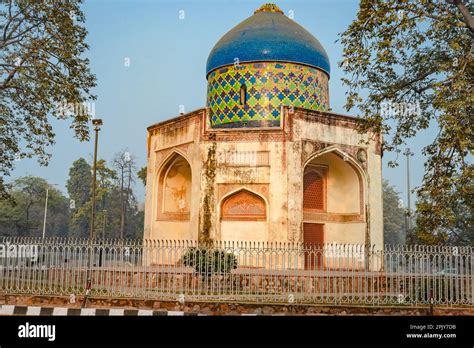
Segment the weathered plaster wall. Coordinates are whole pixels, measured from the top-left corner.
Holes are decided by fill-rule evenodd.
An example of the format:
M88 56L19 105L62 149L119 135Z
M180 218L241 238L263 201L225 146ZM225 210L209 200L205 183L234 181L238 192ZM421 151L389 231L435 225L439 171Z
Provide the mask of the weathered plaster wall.
M313 154L323 153L325 149L336 149L342 153L348 154L355 165L361 168L360 172L364 173L364 190L363 194L364 200L364 216L367 203L369 230L370 228L369 244L375 244L378 249L383 247L383 225L381 185L382 178L381 167L380 139L373 135L361 134L355 129L354 119L330 113L316 113L296 108L292 114L290 109L286 109L286 118L293 120L291 127L292 128L294 144L298 144L300 151L294 151L294 156L289 156L289 160L294 162L290 179L294 187L298 186L298 178L302 176L303 166L297 164L311 160ZM366 243L366 237L355 240L355 236L365 236L366 223L351 223L337 224L344 227L345 233L337 232L342 230L334 224L328 223L326 229L328 238L337 234L344 240L360 243ZM297 192L289 192L289 197L293 197L296 207L302 207L302 196ZM362 162L357 159L357 152L360 148L366 151L366 161ZM301 224L303 215L301 211L295 211L294 220ZM312 143L312 147L306 147L307 142ZM347 236L347 231L355 232ZM337 208L332 204L331 210ZM291 145L291 150L297 147ZM303 160L299 161L298 154ZM313 161L318 162L317 156ZM369 140L369 144L365 143Z
M237 241L268 241L268 235L267 222L255 221L221 221L220 226L220 240Z
M281 129L211 130L205 108L149 128L149 151L145 217L145 238L168 239L197 239L275 241L302 241L302 228L303 224L302 197L304 167L309 162L328 165L328 196L325 241L344 243L365 243L368 238L370 243L382 247L383 237L380 140L375 139L366 144L368 137L357 132L353 118L334 114L284 107ZM164 221L157 218L157 188L160 170L166 161L176 151L190 162L192 174L192 189L189 221ZM266 222L230 221L221 221L221 205L224 198L243 188L258 195L267 203L267 218ZM348 161L341 160L347 154ZM362 206L358 197L362 196ZM371 232L367 236L367 226Z
M364 244L366 227L366 223L326 223L325 230L325 243L329 243L354 244Z
M220 158L229 153L235 154L226 164L221 163L217 169L215 188L217 193L216 198L218 203L216 209L216 230L215 239L220 240L240 240L244 237L248 237L252 240L264 240L287 241L286 223L287 219L286 202L286 169L284 162L281 143L275 142L219 142L217 148L218 153ZM267 222L251 224L247 222L243 223L230 223L220 222L220 209L223 199L234 191L243 188L260 195L266 202L267 214ZM263 154L257 158L244 158L249 151ZM251 228L249 232L244 232L247 228Z
M183 116L149 128L149 143L147 169L147 177L145 209L144 238L157 239L197 239L199 215L199 205L201 173L202 161L201 163L199 140L201 119L205 112L204 108ZM168 219L159 216L159 209L163 209L159 206L158 196L159 176L166 164L176 153L182 156L190 163L192 178L190 200L190 211L189 218L183 220L173 217Z

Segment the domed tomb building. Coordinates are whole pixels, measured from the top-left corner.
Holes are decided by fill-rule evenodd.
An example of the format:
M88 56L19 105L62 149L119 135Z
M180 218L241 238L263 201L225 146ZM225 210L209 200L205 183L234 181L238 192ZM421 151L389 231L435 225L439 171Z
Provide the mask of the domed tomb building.
M209 54L206 70L208 84L206 107L148 127L148 156L144 238L160 240L275 241L287 242L373 244L381 247L383 242L381 156L381 140L379 134L360 134L356 129L356 118L331 112L329 101L330 62L327 53L317 39L306 30L288 17L275 5L266 4L223 36Z

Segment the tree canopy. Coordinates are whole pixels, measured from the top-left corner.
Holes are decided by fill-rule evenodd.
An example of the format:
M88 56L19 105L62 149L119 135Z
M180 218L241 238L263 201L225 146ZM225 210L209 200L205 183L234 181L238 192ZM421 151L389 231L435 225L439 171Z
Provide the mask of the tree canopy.
M140 179L144 186L146 186L147 174L147 166L143 167L137 172L137 177Z
M428 234L433 226L449 228L455 224L455 214L454 206L460 196L467 195L461 190L466 190L472 180L473 168L468 155L473 153L474 57L474 21L467 4L459 0L361 0L357 18L341 36L341 41L344 47L342 68L349 76L342 81L348 86L346 109L359 108L361 115L360 132L374 131L384 135L384 149L398 153L407 140L433 124L438 130L435 139L421 151L426 156L425 171L421 185L417 191L423 202L418 207L417 227ZM397 165L395 160L389 165Z
M15 159L36 156L41 164L47 164L49 157L47 148L54 143L55 134L51 122L52 118L69 120L77 138L83 141L88 139L90 110L85 103L96 98L90 91L96 84L95 76L89 70L89 60L82 55L89 48L85 41L87 32L82 25L85 19L80 7L82 0L55 1L22 1L9 0L0 2L0 152L0 196L7 196L4 180L15 166Z
M383 210L384 232L384 244L405 244L406 240L406 228L405 224L406 214L404 210L400 205L400 198L399 194L394 187L390 185L388 181L384 180L383 183Z
M89 215L81 209L90 201L91 195L91 181L92 183L91 167L84 158L79 158L78 160L74 161L69 171L69 178L66 185L70 200L71 218L69 225L69 235L77 237L87 237L90 226Z
M20 178L10 183L8 192L14 200L0 199L0 235L17 236L41 236L45 204L46 188L49 188L46 236L65 236L81 238L89 238L90 232L92 200L91 190L92 174L92 166L83 158L78 158L72 165L69 171L69 178L66 185L68 198L42 178L30 176ZM125 150L115 155L110 167L105 159L97 160L96 213L94 228L95 236L102 238L118 238L132 239L143 237L144 212L140 209L134 192L135 164L134 156L126 154Z
M68 201L59 190L50 185L42 178L32 176L20 177L12 183L12 188L8 193L14 198L15 204L8 200L0 200L0 231L2 235L11 236L34 236L38 237L42 236L42 232L45 209L46 190L48 187L48 205L46 225L46 236L67 237L69 216L68 207Z

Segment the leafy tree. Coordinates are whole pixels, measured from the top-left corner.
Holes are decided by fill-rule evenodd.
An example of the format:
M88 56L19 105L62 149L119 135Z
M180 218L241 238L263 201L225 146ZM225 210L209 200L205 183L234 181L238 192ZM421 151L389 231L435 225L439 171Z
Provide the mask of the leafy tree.
M419 197L417 204L418 211L422 213L417 219L416 235L418 242L426 244L449 245L465 245L474 246L474 181L471 176L470 180L463 183L461 187L457 187L452 190L456 193L448 196L450 199L444 202L449 206L440 206L428 196ZM442 215L447 221L438 226L438 221L429 220L430 214L422 214L425 211L439 210L446 210L449 212Z
M20 178L10 184L9 194L14 200L0 199L0 235L15 236L41 236L43 224L46 189L49 188L46 236L66 236L84 238L89 238L92 201L90 192L91 182L91 165L81 158L73 162L70 169L67 184L69 198L64 197L61 192L51 186L42 178L29 176ZM130 186L126 186L127 193L123 193L117 172L108 166L106 160L100 159L97 163L96 214L94 230L96 237L134 239L143 237L144 212L138 210L138 205L133 190L133 180L131 180ZM122 213L122 203L121 199L125 194L127 198L127 205L123 235L121 231ZM70 205L71 199L75 203Z
M452 229L455 220L451 218L455 213L453 204L458 196L464 194L458 191L472 179L472 165L468 160L468 154L473 151L474 59L474 22L466 3L459 0L361 0L357 18L340 37L344 47L344 58L341 65L349 77L342 80L349 87L346 108L349 110L357 106L361 112L360 131L381 133L385 135L384 146L386 150L399 152L406 140L432 125L437 125L439 131L434 141L423 149L423 153L427 158L422 185L418 189L418 196L423 198L425 203L418 206L418 225L426 232L433 226Z
M44 202L46 193L47 183L44 179L32 176L26 176L15 180L14 187L17 192L17 196L20 200L20 204L18 204L18 208L21 209L24 220L23 228L20 230L23 235L29 236L31 232L39 229L40 216L40 212L35 208L44 206Z
M143 185L146 186L147 172L147 167L145 166L140 169L137 174L138 178L142 181Z
M70 176L68 182L68 190L71 198L75 200L75 208L71 217L70 234L72 236L82 238L88 238L90 234L90 229L92 205L91 184L92 180L91 167L84 159L81 158L74 162L70 170ZM103 220L109 215L103 210L107 211L110 205L117 198L112 194L115 188L116 172L107 166L107 162L103 159L97 160L96 175L96 214L94 230L97 236L101 236L101 232L103 228ZM78 199L77 203L74 197ZM108 227L112 228L113 224ZM113 210L109 213L113 214Z
M117 162L122 158L120 172L108 166L107 161L103 159L97 160L96 211L94 229L96 237L115 238L141 238L143 234L143 212L137 211L137 203L133 192L134 182L133 178L134 166L134 157L130 156L132 163L128 164L125 160L129 158L123 151L114 157L113 165L118 166ZM71 217L70 236L89 238L92 203L92 198L90 194L91 180L91 167L83 158L73 162L68 183L68 191L71 187L70 196L83 197L85 199L79 199Z
M0 199L0 235L5 236L20 236L26 234L26 225L24 217L24 211L19 206L18 201L13 200L15 199L18 200L18 192L14 193L10 191L10 194L14 195L12 200L4 199Z
M113 167L117 170L118 178L117 186L119 187L120 198L121 206L121 210L120 214L121 218L120 225L120 238L124 238L125 224L126 224L127 210L129 209L131 201L134 199L131 189L135 179L136 161L134 157L130 155L129 151L124 150L116 154L113 160Z
M91 183L92 179L91 171L91 167L84 158L80 158L73 162L72 166L69 171L69 178L66 185L70 199L74 201L74 205L81 206L89 200L90 196Z
M128 220L129 222L129 227L126 231L124 237L130 239L142 239L144 231L144 210L137 210L136 204L130 212Z
M71 236L80 237L87 237L90 226L90 214L87 214L87 205L91 197L91 181L92 183L91 167L84 158L79 158L78 160L74 161L69 171L69 178L66 185L71 202L71 213L70 228L69 232Z
M49 188L48 197L48 206L46 230L46 236L66 236L68 232L68 224L69 216L67 200L60 191L54 188L43 179L38 177L29 176L16 179L11 186L9 193L14 199L14 202L4 199L0 201L0 230L2 235L15 236L41 236L42 232L44 217L44 211L46 195L46 189Z
M102 159L97 162L97 169L96 206L95 228L96 236L112 238L117 238L117 234L112 231L118 230L118 222L117 217L119 216L117 190L116 186L117 172L107 166L107 162ZM88 204L88 212L90 216L91 211L91 203Z
M49 185L48 200L48 206L46 223L45 236L48 237L65 237L68 235L69 227L69 200L62 193L62 192L56 189ZM40 216L39 222L43 222L44 217L44 213L43 209L44 205L44 199L40 208L39 206Z
M383 183L383 210L384 232L384 240L385 244L405 244L405 221L406 215L404 209L399 206L400 197L398 192L396 192L394 187L390 185L388 181L384 180Z
M81 55L89 48L85 41L87 32L82 25L86 19L80 9L81 0L55 1L30 1L8 0L0 2L0 112L2 116L0 120L0 196L7 196L4 177L9 175L14 166L15 158L30 157L37 156L40 163L46 165L48 161L47 147L54 143L54 134L50 118L69 119L76 135L81 141L88 140L88 128L87 123L90 117L89 112L84 106L84 102L95 99L90 90L96 85L95 78L88 68L89 61Z

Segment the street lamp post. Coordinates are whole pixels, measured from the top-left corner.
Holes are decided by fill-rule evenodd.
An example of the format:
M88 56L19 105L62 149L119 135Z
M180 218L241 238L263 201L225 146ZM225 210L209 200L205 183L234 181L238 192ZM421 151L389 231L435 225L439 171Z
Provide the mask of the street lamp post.
M96 188L96 172L97 156L98 142L98 138L100 127L103 123L101 119L93 119L92 122L94 126L95 136L93 167L92 192L92 199L91 220L89 242L89 267L87 276L86 289L85 295L81 306L82 308L86 306L88 297L90 293L92 285L91 277L93 264L93 246L92 242L95 236L94 233L95 218Z
M98 139L100 127L103 123L101 119L93 119L92 122L95 127L95 138L93 168L92 192L92 209L91 216L90 237L91 241L95 236L94 232L95 220L95 214L96 192L96 169L97 159Z

